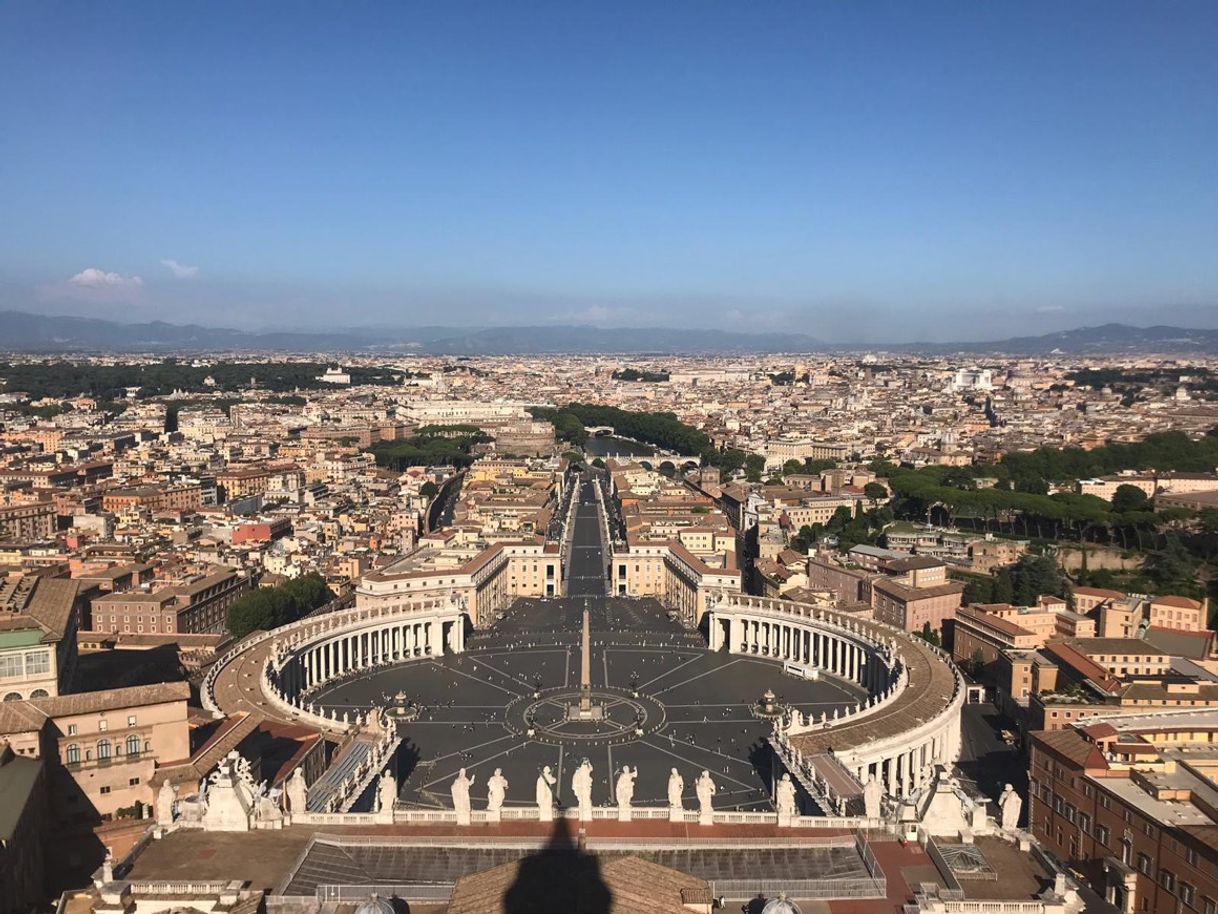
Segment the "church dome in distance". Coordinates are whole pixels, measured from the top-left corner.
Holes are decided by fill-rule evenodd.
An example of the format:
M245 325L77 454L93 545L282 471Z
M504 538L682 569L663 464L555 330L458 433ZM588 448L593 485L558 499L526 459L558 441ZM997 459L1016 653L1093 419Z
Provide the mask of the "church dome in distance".
M394 914L394 906L387 900L381 897L377 893L373 893L355 909L355 914Z
M785 894L780 894L777 898L769 900L762 909L762 914L802 914L800 908L793 902L788 899Z

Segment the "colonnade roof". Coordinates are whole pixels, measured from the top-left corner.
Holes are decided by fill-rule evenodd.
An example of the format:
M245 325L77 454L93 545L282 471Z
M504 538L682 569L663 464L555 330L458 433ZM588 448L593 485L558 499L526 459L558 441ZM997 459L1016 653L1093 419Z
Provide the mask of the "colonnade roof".
M914 639L898 638L898 647L908 674L908 684L895 701L852 722L848 719L826 729L793 736L790 743L806 755L822 753L832 748L837 753L870 743L897 737L932 719L942 713L952 700L956 690L956 674L951 665L930 648ZM861 620L863 628L875 637L885 639L892 636L891 629Z
M807 756L823 753L831 748L836 752L853 749L866 744L900 736L943 712L955 694L956 674L952 666L920 639L908 637L883 624L837 612L827 607L811 607L816 611L828 614L827 622L850 621L864 634L877 641L886 642L895 636L908 673L908 684L895 701L854 721L848 718L826 729L792 736L791 744ZM783 622L783 616L767 614L764 608L741 605L731 609L745 614L759 609L766 621ZM795 616L789 618L792 623L812 620Z

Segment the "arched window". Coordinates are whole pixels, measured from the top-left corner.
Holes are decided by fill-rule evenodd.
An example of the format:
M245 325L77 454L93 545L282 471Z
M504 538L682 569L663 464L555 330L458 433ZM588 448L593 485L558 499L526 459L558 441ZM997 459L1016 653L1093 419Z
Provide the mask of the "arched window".
M99 761L108 760L111 756L111 742L107 739L102 739L97 744L97 757Z
M66 760L68 764L76 764L80 762L80 747L76 744L70 744L66 749Z
M49 693L44 689L36 689L31 693L30 698L33 699L45 698L49 697Z
M5 695L3 700L6 702L13 701L19 701L23 700L22 694L15 692L10 692Z
M127 736L126 744L127 754L130 756L138 756L140 753L140 741L138 737L134 735Z

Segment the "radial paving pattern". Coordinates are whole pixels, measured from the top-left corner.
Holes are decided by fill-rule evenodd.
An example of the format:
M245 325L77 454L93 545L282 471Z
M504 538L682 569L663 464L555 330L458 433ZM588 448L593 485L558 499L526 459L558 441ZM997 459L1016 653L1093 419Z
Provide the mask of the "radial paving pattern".
M493 628L470 637L465 654L418 661L337 685L319 696L319 704L339 709L389 705L400 689L421 707L418 720L402 726L408 746L400 771L402 802L412 806L448 807L450 782L462 766L477 778L471 792L477 809L484 804L486 779L498 766L509 780L508 805L532 805L536 775L547 764L559 776L559 802L571 805L570 775L585 756L594 766L596 804L612 805L612 777L624 763L640 768L635 795L636 805L665 805L669 768L676 767L686 781L686 807L694 808L693 782L702 769L710 770L718 785L716 808L769 809L768 752L760 751L771 724L753 716L752 705L768 688L800 710L818 715L851 705L864 695L857 687L837 680L803 681L784 675L779 664L756 657L709 652L702 637L675 624L656 601L599 597L517 602ZM580 623L584 606L589 605L592 625L591 680L593 698L607 703L604 721L565 721L565 707L578 700Z

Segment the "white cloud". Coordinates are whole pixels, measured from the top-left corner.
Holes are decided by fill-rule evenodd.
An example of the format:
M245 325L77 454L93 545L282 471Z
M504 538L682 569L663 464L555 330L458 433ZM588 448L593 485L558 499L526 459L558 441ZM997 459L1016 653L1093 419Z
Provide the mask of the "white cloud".
M1067 310L1063 305L1043 305L1036 308L1036 313L1044 314L1051 313L1059 313Z
M189 266L182 264L171 258L161 259L161 264L168 268L177 279L191 279L196 277L199 272L199 266Z
M136 290L142 288L144 284L142 279L138 276L127 277L115 272L109 272L93 267L82 270L67 281L72 285L84 289L107 290L119 291L124 290Z

